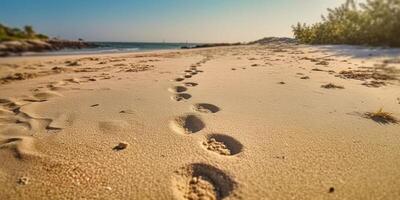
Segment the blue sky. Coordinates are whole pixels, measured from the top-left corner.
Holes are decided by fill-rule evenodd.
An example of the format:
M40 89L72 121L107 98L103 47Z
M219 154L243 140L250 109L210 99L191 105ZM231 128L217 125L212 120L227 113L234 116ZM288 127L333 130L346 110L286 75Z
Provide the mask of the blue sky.
M0 11L0 22L7 25L21 27L27 24L33 25L37 31L53 36L57 36L67 39L74 39L81 38L92 41L131 41L158 42L164 40L168 42L234 42L255 40L267 36L292 36L290 26L300 21L310 23L320 20L321 14L326 13L326 8L339 6L344 0L58 0L1 0Z

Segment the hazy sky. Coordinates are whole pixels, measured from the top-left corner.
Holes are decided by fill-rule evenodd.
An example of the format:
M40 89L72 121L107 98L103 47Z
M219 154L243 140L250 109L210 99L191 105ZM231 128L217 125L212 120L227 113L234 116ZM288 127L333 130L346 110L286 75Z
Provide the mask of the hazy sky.
M37 31L52 36L57 36L67 39L74 39L81 38L91 41L142 41L147 42L152 41L157 42L165 40L167 42L234 42L255 40L267 36L292 36L291 26L299 21L309 23L319 21L321 14L326 13L326 8L335 7L344 2L344 0L58 0L0 0L0 22L7 25L21 27L26 24L33 25Z

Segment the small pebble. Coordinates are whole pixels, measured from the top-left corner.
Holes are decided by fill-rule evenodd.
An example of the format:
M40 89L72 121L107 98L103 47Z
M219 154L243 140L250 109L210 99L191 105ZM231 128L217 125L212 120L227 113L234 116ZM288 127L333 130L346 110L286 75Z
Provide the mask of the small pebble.
M113 150L119 151L124 149L127 148L128 144L129 143L124 142L120 142L118 145L113 148Z
M190 183L194 184L198 182L198 178L197 177L193 177L190 182Z

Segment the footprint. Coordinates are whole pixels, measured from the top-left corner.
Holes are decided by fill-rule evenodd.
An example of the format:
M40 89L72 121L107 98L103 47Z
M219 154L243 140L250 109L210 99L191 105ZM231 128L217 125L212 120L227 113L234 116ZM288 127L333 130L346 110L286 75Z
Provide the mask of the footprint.
M181 93L187 91L187 88L183 86L172 86L174 87L170 87L168 90L171 92L177 93Z
M181 101L189 99L192 97L190 94L186 93L179 93L174 95L171 97L171 98L176 101Z
M205 113L215 113L221 110L220 109L220 108L214 105L206 103L198 103L193 105L193 109L198 112Z
M229 196L234 190L237 186L237 183L224 172L216 167L207 164L201 163L194 163L180 169L176 171L176 174L172 181L174 186L173 191L174 194L177 199L182 199L186 200L191 199L211 199L220 200L225 198Z
M192 82L187 82L183 84L187 87L194 87L198 85L198 83Z
M77 78L67 78L69 79L65 79L63 80L71 83L80 83L81 81Z
M173 81L178 82L183 81L185 79L180 77L179 77L174 79L173 80Z
M51 82L46 86L49 90L54 91L64 91L68 90L68 88L64 87L68 85L68 83L64 81L58 81L56 82Z
M68 89L68 88L60 86L50 85L46 86L52 91L67 91Z
M208 150L215 152L222 155L234 155L239 153L242 151L243 145L238 141L232 137L228 136L229 135L217 134L212 134L207 137L207 141L205 141L202 143L204 147Z
M191 73L193 71L191 70L186 70L183 72Z
M107 121L100 121L98 124L100 130L105 133L112 133L124 130L128 128L129 127L129 123L127 121L121 120L111 120Z
M195 133L201 130L205 127L205 125L201 118L199 116L192 114L184 114L186 115L179 116L172 120L170 124L171 129L178 133L185 134L190 134Z
M118 113L125 114L135 114L135 111L131 110L132 109L128 109L126 110L122 110Z
M190 74L185 74L184 77L187 78L191 78L193 76Z

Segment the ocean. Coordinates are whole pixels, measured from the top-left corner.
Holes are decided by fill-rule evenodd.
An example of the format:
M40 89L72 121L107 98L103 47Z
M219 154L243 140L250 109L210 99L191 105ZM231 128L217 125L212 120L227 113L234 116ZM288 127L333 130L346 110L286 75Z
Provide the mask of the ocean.
M162 43L140 42L87 42L96 46L96 47L77 49L64 49L56 51L45 52L37 53L29 53L29 55L65 55L88 54L111 53L132 52L141 52L161 50L168 50L179 49L184 46L193 46L198 44L192 43Z

